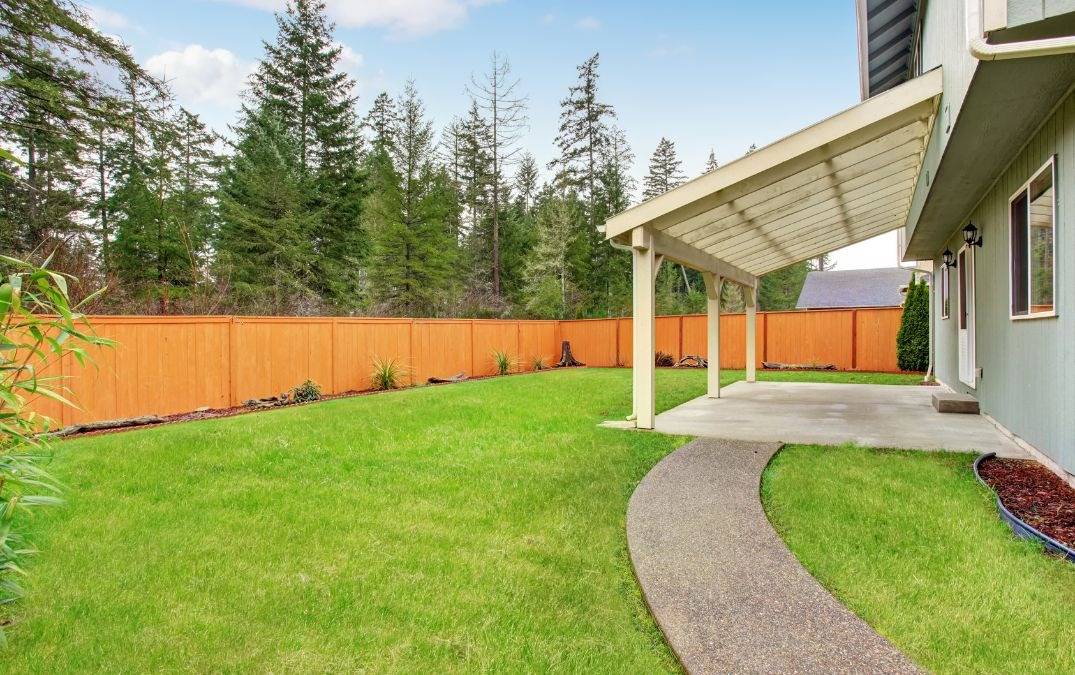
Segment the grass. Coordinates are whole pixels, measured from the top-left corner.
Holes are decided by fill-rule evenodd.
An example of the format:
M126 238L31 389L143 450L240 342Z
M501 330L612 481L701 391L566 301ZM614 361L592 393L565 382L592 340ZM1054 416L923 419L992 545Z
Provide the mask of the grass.
M919 664L937 673L973 672L1048 673L1070 670L1075 662L1075 566L1043 555L1038 546L1016 539L998 518L991 494L974 480L969 454L884 451L850 447L790 446L779 452L764 475L762 494L769 517L801 563L835 595Z
M186 423L62 442L50 470L66 483L68 504L33 519L29 535L42 551L28 579L29 596L14 608L0 670L63 672L90 671L457 671L462 670L644 672L675 670L677 666L642 602L627 559L624 526L627 499L650 467L686 439L597 428L599 420L625 417L630 405L630 370L582 369L494 379L331 401L231 418ZM693 370L658 371L658 409L668 408L704 392L704 372ZM762 373L761 378L845 382L849 376L831 373ZM884 381L916 381L917 376L881 376ZM726 371L726 384L743 373Z

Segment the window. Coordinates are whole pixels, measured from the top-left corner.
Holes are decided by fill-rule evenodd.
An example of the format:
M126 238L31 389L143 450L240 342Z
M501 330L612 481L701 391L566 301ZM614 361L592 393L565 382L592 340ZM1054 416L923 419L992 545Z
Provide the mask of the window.
M941 319L948 319L950 315L950 304L949 281L950 271L947 266L942 266L939 276L940 302L941 306Z
M1010 199L1010 265L1011 319L1055 316L1054 286L1055 282L1055 228L1056 202L1054 185L1055 179L1055 155Z

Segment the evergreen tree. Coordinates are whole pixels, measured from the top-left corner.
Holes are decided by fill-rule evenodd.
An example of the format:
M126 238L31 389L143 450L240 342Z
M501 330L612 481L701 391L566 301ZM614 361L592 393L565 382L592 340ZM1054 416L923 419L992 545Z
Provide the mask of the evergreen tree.
M556 171L556 179L562 190L573 188L581 191L587 206L586 219L591 229L595 229L598 224L595 209L599 167L601 152L608 141L610 121L616 117L613 107L600 101L598 95L598 80L599 52L595 54L578 66L578 82L569 89L568 96L561 101L560 124L555 144L561 155L548 166Z
M923 279L920 283L912 276L906 292L901 323L897 336L897 360L899 369L909 371L926 371L929 365L929 284Z
M536 210L536 223L537 239L528 258L526 269L526 310L533 316L544 318L563 318L570 315L570 299L574 292L574 284L571 276L568 255L572 239L578 230L575 226L578 216L570 200L550 195L540 203Z
M707 158L702 174L710 173L715 170L719 167L715 154L715 150L711 149Z
M663 136L650 158L648 172L644 180L643 200L647 200L660 195L680 185L686 180L686 176L681 173L682 164L677 155L673 142Z
M338 67L342 46L333 41L334 25L325 17L325 3L321 0L289 0L285 12L276 14L277 36L273 43L264 42L265 55L253 77L244 115L267 113L275 117L295 140L300 173L313 188L308 195L307 210L318 215L310 234L315 253L313 285L318 294L342 309L352 309L357 306L361 292L361 270L367 251L367 238L361 227L362 174L360 170L361 138L355 113L354 81Z
M315 253L311 235L318 215L307 210L309 183L304 177L296 144L279 119L267 111L247 116L247 121L237 130L239 137L234 154L220 181L220 227L216 242L218 272L232 289L234 300L242 308L276 314L309 313L318 305L312 282Z
M770 311L794 309L809 269L808 262L800 262L765 275L760 280L758 294L759 310Z
M514 192L519 210L523 213L529 215L534 203L538 187L538 171L535 157L527 151L521 158L514 179Z
M399 123L391 150L392 162L382 161L373 180L367 222L373 237L374 273L372 277L372 289L377 306L387 313L412 315L436 315L447 303L452 284L452 271L457 247L447 222L454 204L449 173L434 165L433 130L413 83L407 83L399 104Z
M587 296L586 314L597 316L626 316L631 308L631 262L629 253L613 248L604 238L603 233L595 229L589 233L591 257L585 288ZM602 151L596 205L597 222L602 223L630 206L636 185L631 173L634 157L624 132L620 128L612 127L609 132L609 140Z

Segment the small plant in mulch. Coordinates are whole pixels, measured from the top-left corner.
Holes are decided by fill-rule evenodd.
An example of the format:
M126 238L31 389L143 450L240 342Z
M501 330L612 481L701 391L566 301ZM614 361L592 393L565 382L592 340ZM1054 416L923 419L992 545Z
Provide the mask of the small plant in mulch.
M498 375L505 375L510 373L514 367L516 362L515 358L510 355L505 351L499 350L494 350L492 354L495 367Z
M544 357L540 356L535 356L531 358L531 366L534 371L538 371L542 370L547 369L547 365Z
M290 400L295 403L299 403L320 400L322 396L321 387L314 381L307 379L306 381L290 390L289 395Z
M1019 518L1036 529L1071 548L1075 548L1075 490L1049 469L1034 460L1001 458L992 457L979 463L979 474L996 492L1004 506Z
M655 355L655 365L659 367L673 367L676 362L672 355L658 350Z
M373 370L371 374L371 379L374 390L389 390L399 388L402 384L407 374L405 369L399 361L393 358L385 359L381 359L375 357L373 361Z

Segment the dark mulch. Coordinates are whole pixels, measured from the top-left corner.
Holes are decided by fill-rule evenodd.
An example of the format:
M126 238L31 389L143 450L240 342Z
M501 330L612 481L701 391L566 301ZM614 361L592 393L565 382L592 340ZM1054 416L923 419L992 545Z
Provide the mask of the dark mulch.
M1071 548L1075 548L1075 490L1053 472L1035 460L998 458L994 457L983 461L979 466L979 474L997 493L1005 507L1026 523Z

